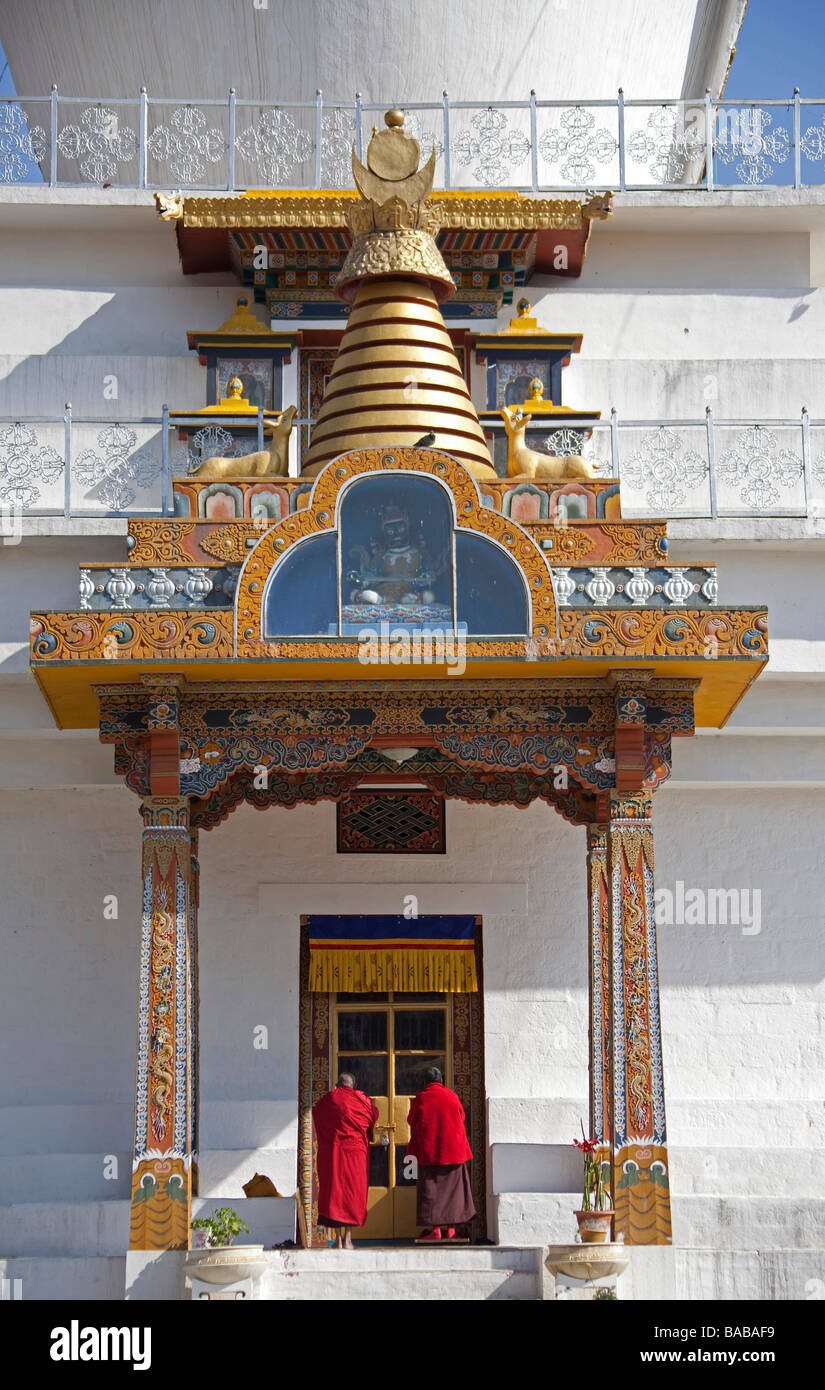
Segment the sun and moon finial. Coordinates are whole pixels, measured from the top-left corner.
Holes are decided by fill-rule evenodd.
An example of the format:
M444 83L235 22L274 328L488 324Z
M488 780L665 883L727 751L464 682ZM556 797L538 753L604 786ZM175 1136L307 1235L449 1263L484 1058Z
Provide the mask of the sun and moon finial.
M368 148L366 166L358 159L354 149L352 153L352 167L356 187L363 197L381 206L391 198L399 198L411 206L424 202L432 190L435 175L436 153L434 146L428 162L419 169L420 149L417 140L403 129L404 112L397 108L392 108L385 113L385 130L374 129Z
M335 294L351 303L359 285L366 278L402 274L426 280L432 285L439 303L455 294L455 286L434 239L442 224L443 208L439 202L427 202L435 179L436 153L434 145L428 161L419 168L421 153L418 141L404 130L404 112L394 107L385 113L383 130L373 129L364 164L352 149L352 170L360 199L347 207L347 222L354 240L337 280Z

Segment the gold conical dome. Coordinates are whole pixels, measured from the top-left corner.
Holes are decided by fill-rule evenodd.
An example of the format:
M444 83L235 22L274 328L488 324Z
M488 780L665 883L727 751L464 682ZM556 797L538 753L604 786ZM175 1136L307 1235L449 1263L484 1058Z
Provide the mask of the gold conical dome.
M354 240L335 289L339 296L353 305L303 463L302 477L314 477L330 460L347 451L372 447L412 447L432 433L435 447L453 455L477 478L496 478L481 426L438 305L454 293L453 283L432 236L439 226L439 211L425 202L432 185L434 156L418 171L419 150L415 141L401 130L401 113L389 112L385 118L388 129L372 136L365 167L353 156L354 179L364 201L354 206L349 220Z

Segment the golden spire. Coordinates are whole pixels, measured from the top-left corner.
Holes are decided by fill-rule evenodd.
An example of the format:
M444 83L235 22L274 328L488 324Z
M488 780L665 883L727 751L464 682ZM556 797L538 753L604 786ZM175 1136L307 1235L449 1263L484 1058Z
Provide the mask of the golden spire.
M353 305L304 462L302 476L315 476L328 461L347 450L375 446L412 447L424 436L435 434L434 446L457 457L476 478L496 477L478 417L438 306L454 294L453 281L433 238L441 223L441 208L427 203L434 177L435 151L419 170L419 144L403 130L403 112L387 111L384 130L373 132L364 166L352 152L353 176L362 200L353 204L347 215L353 242L335 286L339 297Z

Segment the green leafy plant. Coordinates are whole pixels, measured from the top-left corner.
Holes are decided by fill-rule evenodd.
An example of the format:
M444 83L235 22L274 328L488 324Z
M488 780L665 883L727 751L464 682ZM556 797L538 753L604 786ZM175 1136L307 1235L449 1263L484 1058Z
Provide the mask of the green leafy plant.
M616 1301L618 1296L615 1287L599 1287L595 1293L595 1301Z
M231 1245L235 1239L242 1231L249 1235L249 1228L245 1222L237 1216L234 1210L224 1207L216 1210L209 1218L200 1218L192 1221L191 1226L192 1230L204 1230L206 1234L205 1244L207 1248L212 1248Z

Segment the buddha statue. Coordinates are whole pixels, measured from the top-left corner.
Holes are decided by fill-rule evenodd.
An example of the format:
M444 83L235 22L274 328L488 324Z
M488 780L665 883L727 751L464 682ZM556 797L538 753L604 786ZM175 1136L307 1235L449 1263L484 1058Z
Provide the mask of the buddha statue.
M436 601L433 586L437 577L437 570L429 553L423 533L415 540L411 539L409 516L402 508L390 502L380 510L380 537L372 537L369 555L361 548L361 568L350 572L346 578L355 585L350 596L351 602L359 605L394 606L410 609L431 605Z

